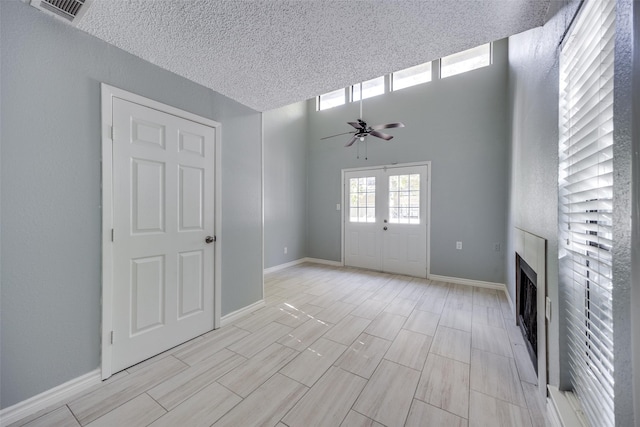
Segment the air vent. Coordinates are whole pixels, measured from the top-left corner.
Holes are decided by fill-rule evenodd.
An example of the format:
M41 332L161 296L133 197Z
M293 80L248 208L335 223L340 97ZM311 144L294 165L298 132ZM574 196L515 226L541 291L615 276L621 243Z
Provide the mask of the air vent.
M31 0L31 5L45 12L61 18L70 23L77 23L87 10L92 0Z

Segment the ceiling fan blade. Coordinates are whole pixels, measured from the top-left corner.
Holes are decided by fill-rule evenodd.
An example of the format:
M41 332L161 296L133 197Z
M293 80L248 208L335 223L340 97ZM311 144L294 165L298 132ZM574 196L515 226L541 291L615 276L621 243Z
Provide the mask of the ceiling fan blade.
M375 131L377 130L372 130L369 134L376 137L381 138L387 141L393 138L393 136L381 132Z
M352 134L356 133L355 131L352 131L348 132L340 133L338 134L329 136L321 138L319 139L322 140L323 140L347 134Z
M353 136L351 140L345 145L345 147L349 147L354 144L354 143L358 138L357 136Z
M363 129L364 129L362 125L360 123L356 122L346 122L350 125L356 129L360 130Z
M396 128L405 127L404 123L398 122L397 123L393 123L383 124L371 126L371 129L376 130L386 129L391 128Z

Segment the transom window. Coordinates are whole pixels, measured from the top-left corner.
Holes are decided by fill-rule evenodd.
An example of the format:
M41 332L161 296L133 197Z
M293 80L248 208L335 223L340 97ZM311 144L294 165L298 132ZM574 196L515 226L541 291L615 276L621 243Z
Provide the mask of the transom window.
M375 201L376 181L375 177L362 177L358 178L351 178L349 185L350 202L349 205L349 218L350 222L356 222L373 223L376 221L375 214Z
M320 95L318 103L318 110L324 110L345 104L345 90L346 89L343 88L321 95Z
M392 73L392 90L395 91L431 81L432 77L432 62L422 64Z
M432 81L433 62L428 62L362 82L362 100L384 94L389 91L395 91ZM444 78L474 70L483 67L491 65L492 61L492 43L483 45L461 52L441 58L440 63L440 75L435 78ZM349 102L356 102L361 100L360 83L320 95L316 99L316 105L317 111L324 110L343 105Z
M389 222L400 224L420 224L420 174L411 174L409 175L397 175L389 176Z
M380 95L385 93L385 82L384 75L364 82L362 82L362 91L363 95L362 99L365 99ZM360 84L353 85L352 100L355 101L360 101Z
M444 78L487 66L491 65L491 44L489 43L483 45L441 58L441 78Z

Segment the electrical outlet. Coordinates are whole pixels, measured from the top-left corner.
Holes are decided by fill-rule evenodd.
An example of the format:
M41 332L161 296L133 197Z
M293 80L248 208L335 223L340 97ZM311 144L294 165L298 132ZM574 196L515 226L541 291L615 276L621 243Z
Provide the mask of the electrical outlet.
M501 244L499 243L495 243L494 247L494 251L499 252L501 249Z
M284 254L287 254L288 253L288 249L285 245L284 250Z
M462 250L462 243L461 241L457 241L456 244L456 249L458 250Z
M336 204L336 210L339 211L340 211L341 206L339 205L341 204Z

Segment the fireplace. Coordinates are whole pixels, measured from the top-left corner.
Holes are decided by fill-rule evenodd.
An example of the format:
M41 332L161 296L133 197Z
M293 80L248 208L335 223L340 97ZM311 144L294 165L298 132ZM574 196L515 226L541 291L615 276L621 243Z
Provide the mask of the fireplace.
M537 275L533 268L527 264L525 260L516 253L516 281L517 303L517 321L524 338L526 346L534 367L537 374L538 368L538 363L537 359L538 351L537 320Z

